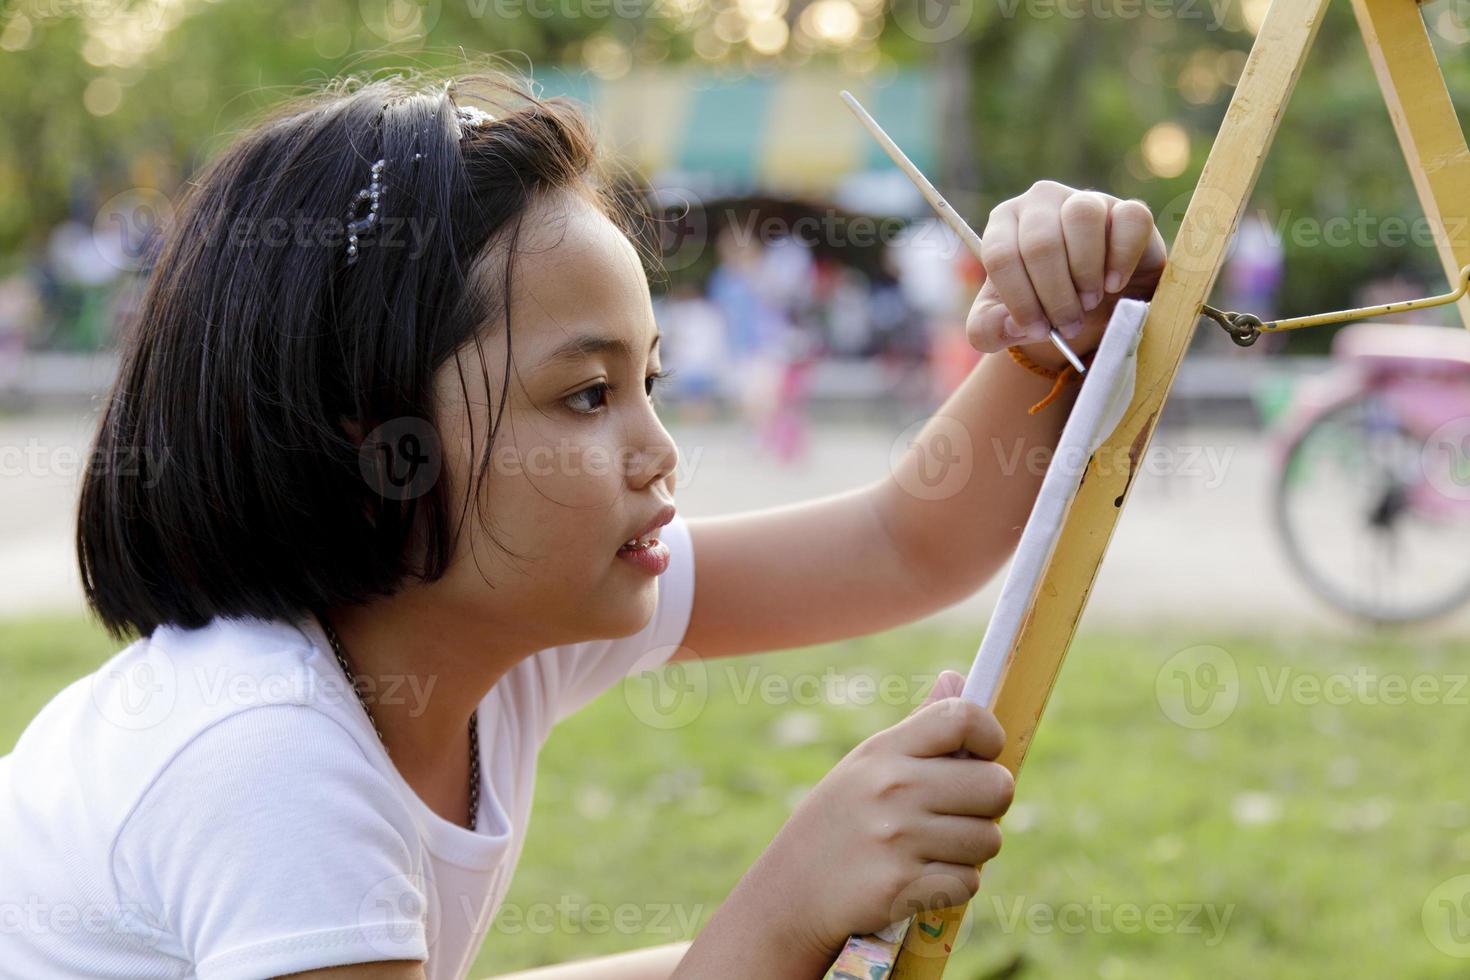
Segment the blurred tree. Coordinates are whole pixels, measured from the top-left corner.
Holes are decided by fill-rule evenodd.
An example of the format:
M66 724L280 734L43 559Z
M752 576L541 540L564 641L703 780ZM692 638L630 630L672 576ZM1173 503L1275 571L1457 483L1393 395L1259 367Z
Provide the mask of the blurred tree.
M133 188L157 189L167 195L255 112L301 88L345 71L452 64L469 54L509 52L521 68L567 62L612 79L644 63L691 60L733 72L794 70L812 62L834 62L853 72L881 72L893 64L934 65L950 83L945 99L945 177L955 182L956 203L978 219L998 200L1045 176L1143 199L1156 209L1167 232L1182 212L1224 111L1267 0L768 0L4 0L0 17L0 254L13 254L70 212L88 221L111 196ZM1282 241L1288 269L1283 314L1349 303L1354 284L1403 270L1434 286L1443 279L1430 249L1393 233L1423 219L1346 0L1332 5L1267 163L1253 205ZM1470 103L1470 29L1454 0L1423 7L1461 113Z

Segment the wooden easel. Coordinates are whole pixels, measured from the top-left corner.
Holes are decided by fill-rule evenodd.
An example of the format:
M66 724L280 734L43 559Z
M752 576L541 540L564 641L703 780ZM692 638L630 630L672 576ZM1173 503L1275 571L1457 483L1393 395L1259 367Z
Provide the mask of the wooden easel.
M1144 457L1164 403L1252 190L1280 119L1316 34L1328 0L1274 0L1260 29L1175 240L1143 330L1134 397L1125 416L1089 464L997 698L996 713L1009 737L1000 761L1016 774L1021 768L1132 483L1133 470ZM1416 0L1352 0L1353 8L1447 276L1452 283L1470 259L1470 156ZM937 980L941 978L964 913L963 906L917 916L907 931L890 976L892 980ZM1469 295L1457 303L1463 321L1470 327ZM1129 469L1097 464L1097 459L1132 461ZM883 980L876 972L862 980Z

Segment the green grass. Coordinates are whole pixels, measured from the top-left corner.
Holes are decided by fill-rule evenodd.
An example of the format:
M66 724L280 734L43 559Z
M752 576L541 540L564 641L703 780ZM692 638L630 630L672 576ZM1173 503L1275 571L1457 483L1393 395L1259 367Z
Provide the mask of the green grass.
M1457 926L1470 931L1470 904L1439 884L1470 871L1470 794L1461 760L1470 739L1470 644L1369 638L1348 643L1197 633L1179 628L1143 634L1085 634L1075 645L1022 778L1001 857L991 864L948 977L1463 977L1470 962L1434 946L1425 919L1445 948L1459 951L1442 927L1458 907ZM685 938L681 922L704 920L781 824L795 800L860 738L901 718L938 668L964 666L976 644L975 632L908 629L829 646L708 664L705 675L682 678L697 693L670 716L680 727L653 727L643 679L614 690L559 728L543 752L532 827L507 904L475 966L478 975ZM7 750L26 720L57 690L101 660L113 646L80 620L0 622L0 749ZM1172 696L1177 652L1203 643L1222 648L1239 674L1237 707L1214 727L1193 729L1170 722L1159 700L1179 718ZM788 681L829 671L889 677L891 689L864 706L788 702ZM1419 681L1418 703L1384 704L1395 692L1372 683L1387 676ZM1311 685L1362 669L1357 695L1340 680L1323 695Z

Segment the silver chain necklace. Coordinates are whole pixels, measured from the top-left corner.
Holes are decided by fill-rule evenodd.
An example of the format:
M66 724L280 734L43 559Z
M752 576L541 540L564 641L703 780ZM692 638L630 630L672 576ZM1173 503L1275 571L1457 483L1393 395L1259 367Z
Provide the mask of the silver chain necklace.
M469 800L467 826L472 831L477 829L480 791L480 760L478 730L478 711L471 714L469 721L470 772L469 783ZM328 639L336 659L365 712L379 740L387 751L381 731L369 704L358 687L356 675L348 663L340 638L324 617L318 615L318 619Z

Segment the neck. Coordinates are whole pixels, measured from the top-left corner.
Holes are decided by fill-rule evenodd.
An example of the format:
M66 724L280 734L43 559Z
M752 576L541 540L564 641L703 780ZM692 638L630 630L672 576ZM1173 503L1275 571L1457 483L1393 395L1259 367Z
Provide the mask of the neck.
M537 649L508 648L487 638L506 636L494 623L471 621L425 602L422 595L409 591L363 606L330 609L323 615L340 640L343 651L388 752L400 774L431 809L455 824L464 824L468 791L469 751L468 730L470 717L489 691L511 667Z

